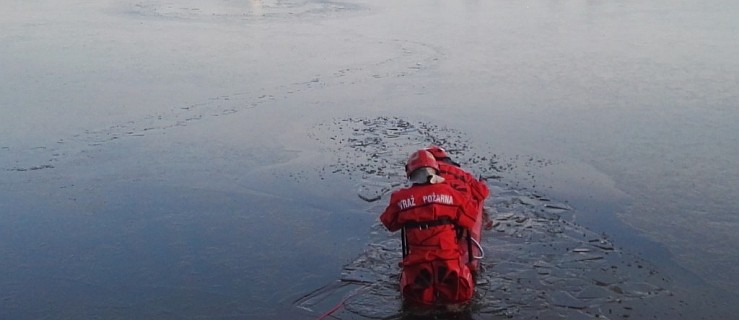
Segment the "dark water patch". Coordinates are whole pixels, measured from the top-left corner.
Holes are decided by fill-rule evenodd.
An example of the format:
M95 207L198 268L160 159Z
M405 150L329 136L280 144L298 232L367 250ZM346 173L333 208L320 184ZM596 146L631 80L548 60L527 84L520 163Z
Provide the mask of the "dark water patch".
M374 214L378 214L388 193L404 183L403 164L408 153L431 144L438 144L447 148L453 158L476 173L490 176L491 197L485 203L495 222L491 231L484 232L482 245L487 254L482 261L482 272L476 277L477 285L475 297L469 306L461 312L427 314L422 317L441 319L538 318L588 319L593 318L627 318L690 319L703 317L690 304L683 294L675 292L672 279L650 261L620 248L605 234L594 232L574 222L572 218L577 210L569 204L547 197L539 190L523 188L512 181L524 175L535 181L536 177L527 168L552 166L553 161L520 155L506 156L479 151L460 131L393 117L343 119L317 126L311 135L325 144L326 152L335 153L335 162L328 171L347 175L359 185L358 197L367 201L377 201ZM400 254L400 242L397 235L390 235L377 223L371 227L372 240L361 255L345 266L338 280L340 290L334 293L329 289L314 297L310 294L294 303L297 307L313 312L330 311L330 316L337 318L397 319L413 317L402 308L398 285ZM325 308L327 300L338 304L329 309Z
M24 168L20 168L14 167L16 168L5 169L8 171L22 172L29 171L34 171L38 170L54 168L54 166L52 165L47 165L41 165Z
M0 195L0 256L0 287L4 288L0 301L0 319L72 318L141 319L224 318L298 318L299 312L292 308L288 298L329 281L338 268L326 263L349 257L367 242L351 233L369 222L359 217L348 219L336 218L348 209L336 205L329 211L283 195L214 191L184 187L164 187L139 183L119 182L97 187L73 202L59 194L39 192L33 187L21 187Z

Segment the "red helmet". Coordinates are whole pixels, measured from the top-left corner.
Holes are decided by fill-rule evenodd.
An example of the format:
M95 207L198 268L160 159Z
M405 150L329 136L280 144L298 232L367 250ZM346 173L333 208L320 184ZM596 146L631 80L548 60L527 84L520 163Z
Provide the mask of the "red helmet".
M449 156L443 148L435 145L428 146L425 150L431 153L435 159L440 160L440 159L449 158Z
M439 167L437 161L431 153L425 150L418 150L411 154L408 159L405 167L407 176L409 176L416 170L423 167L429 167L435 169L438 173Z

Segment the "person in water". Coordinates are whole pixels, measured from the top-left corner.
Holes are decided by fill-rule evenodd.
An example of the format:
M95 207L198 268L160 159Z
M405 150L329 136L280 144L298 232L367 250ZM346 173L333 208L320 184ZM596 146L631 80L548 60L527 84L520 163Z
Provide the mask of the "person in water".
M470 269L463 260L459 245L458 228L470 229L476 224L478 208L476 202L466 194L454 188L439 175L439 165L431 153L425 150L418 150L410 155L406 167L406 174L412 185L392 193L388 206L380 216L380 220L387 229L392 232L403 230L403 255L401 281L401 292L406 302L424 305L438 305L464 303L471 299L474 289L474 283Z
M483 179L478 180L469 172L461 168L460 165L451 159L446 150L439 146L432 145L424 149L433 155L439 166L439 175L442 177L453 187L458 190L466 193L472 197L478 204L482 204L489 195L489 188ZM485 229L492 229L493 223L489 216L488 212L484 210L485 225Z
M432 145L424 149L431 153L437 161L439 166L439 175L445 179L449 183L458 190L469 193L478 203L484 201L489 194L489 190L484 180L478 180L469 172L461 168L459 164L453 161L445 150L441 146Z

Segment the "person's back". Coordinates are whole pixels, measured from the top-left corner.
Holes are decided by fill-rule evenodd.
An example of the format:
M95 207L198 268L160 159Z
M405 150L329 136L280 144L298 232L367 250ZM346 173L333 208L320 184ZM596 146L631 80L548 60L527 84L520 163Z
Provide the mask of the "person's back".
M489 190L486 184L474 178L472 174L455 165L441 161L439 161L440 172L440 176L449 181L450 184L459 190L468 192L476 202L482 202L489 194Z
M476 205L471 198L447 184L437 174L439 165L428 151L420 150L410 156L406 169L409 179L413 182L412 186L393 192L388 206L380 217L381 222L391 231L403 230L404 246L403 271L401 275L401 291L406 301L423 305L437 304L460 303L468 301L471 297L473 290L472 276L466 264L462 261L457 234L457 228L471 228L475 223Z
M469 172L461 168L456 162L452 161L446 151L442 147L432 145L426 148L425 150L431 153L437 161L439 168L439 175L445 179L448 183L458 190L466 193L473 197L476 202L483 202L489 194L489 190L487 186L484 182L477 179Z
M471 215L475 209L468 198L447 184L440 183L438 184L417 184L393 193L388 207L380 217L381 222L391 231L396 231L405 227L405 233L409 250L409 255L420 255L431 257L436 256L448 259L459 257L455 226L471 228L475 221L475 217Z

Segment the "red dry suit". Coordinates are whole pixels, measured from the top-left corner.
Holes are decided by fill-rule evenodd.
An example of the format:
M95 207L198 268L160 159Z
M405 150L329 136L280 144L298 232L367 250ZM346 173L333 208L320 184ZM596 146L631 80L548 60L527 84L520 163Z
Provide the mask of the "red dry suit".
M443 161L438 161L439 171L439 175L444 178L446 182L452 185L456 189L470 194L476 202L481 203L489 194L489 190L484 181L477 180L472 174L457 166Z
M457 238L456 226L467 229L475 226L478 210L474 200L446 183L437 184L416 184L410 187L398 190L391 195L390 203L380 217L381 222L391 231L404 229L407 253L402 261L403 271L401 277L401 293L407 302L426 305L462 303L467 301L473 296L474 284L470 270L462 259L458 241L464 241Z

